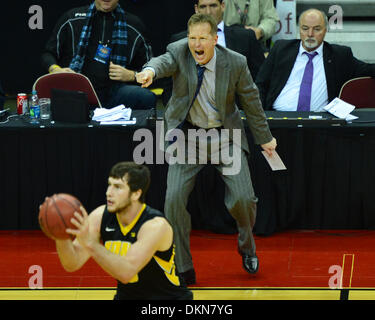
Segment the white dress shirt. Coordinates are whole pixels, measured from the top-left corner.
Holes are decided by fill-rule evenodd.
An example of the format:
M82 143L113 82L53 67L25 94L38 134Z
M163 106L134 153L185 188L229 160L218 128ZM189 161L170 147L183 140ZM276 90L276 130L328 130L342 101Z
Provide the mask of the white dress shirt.
M302 46L302 42L301 42L298 54L293 68L286 84L275 101L274 100L273 109L280 111L296 111L298 103L300 87L306 65L309 59L307 55L302 53L307 52ZM311 98L310 111L321 112L326 111L322 108L328 104L328 93L323 58L323 43L314 51L318 53L313 59L313 66L314 70L313 77Z
M212 128L221 126L222 124L219 112L216 107L215 96L215 89L216 67L216 49L215 49L213 58L205 65L206 69L204 73L202 84L199 92L190 110L188 117L187 116L188 121L197 126L203 128Z
M226 43L224 33L224 22L222 21L217 25L218 31L217 30L218 40L218 44L224 47L226 47Z

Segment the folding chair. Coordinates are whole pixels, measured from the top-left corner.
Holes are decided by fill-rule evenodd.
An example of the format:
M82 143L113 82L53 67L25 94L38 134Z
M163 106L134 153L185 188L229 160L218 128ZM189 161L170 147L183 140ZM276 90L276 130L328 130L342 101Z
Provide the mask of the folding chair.
M90 80L85 76L81 74L77 73L70 73L63 72L59 73L46 74L40 77L36 80L33 86L33 90L36 90L39 98L51 98L51 89L54 88L65 90L78 91L86 93L88 97L88 102L90 106L95 106L102 107L99 99L94 89Z
M353 105L357 108L375 108L375 79L370 77L361 77L355 78L350 80L343 84L339 96L340 99Z

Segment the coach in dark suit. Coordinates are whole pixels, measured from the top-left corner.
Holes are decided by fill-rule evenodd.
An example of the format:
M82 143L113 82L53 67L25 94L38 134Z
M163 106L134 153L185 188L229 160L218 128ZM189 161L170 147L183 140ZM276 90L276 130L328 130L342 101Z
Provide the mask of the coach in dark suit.
M263 50L260 43L257 40L253 30L249 30L239 26L225 26L223 20L225 5L224 0L195 0L195 12L210 15L215 19L218 25L218 44L224 47L228 48L241 54L246 57L248 66L253 79L255 80L260 67L265 59ZM172 89L172 82L165 80L162 85L164 90L163 97L163 103L166 105L170 97ZM181 32L171 36L170 43L187 37L187 31Z
M314 9L309 9L301 14L299 23L300 35L301 40L281 40L276 42L269 55L259 71L256 79L264 109L273 109L283 111L324 111L323 107L339 95L340 89L345 82L353 78L363 76L375 76L375 65L362 62L354 57L351 49L345 46L330 44L324 41L328 24L326 15L321 11ZM312 68L313 72L312 77L310 104L308 109L303 109L301 103L303 92L301 85L304 81L309 59L307 54L311 54Z
M244 56L217 45L217 23L210 15L196 14L189 19L188 26L189 33L188 38L169 44L166 53L149 61L141 73L137 73L137 81L145 87L149 86L155 79L171 76L173 80L173 91L165 113L164 120L167 133L178 128L184 132L186 152L192 151L188 144L193 141L186 135L189 129L199 129L206 134L213 128L220 132L220 152L223 148L221 142L226 138L222 129L228 129L228 133L234 137L230 139L229 149L233 152L240 150L238 156L241 164L235 174L224 174L229 165L221 159L215 166L221 175L226 186L225 203L230 213L236 220L239 233L238 246L246 272L255 273L258 269L258 261L255 251L255 244L252 232L252 228L255 222L256 206L257 199L253 190L246 156L249 150L239 110L236 104L238 100L246 115L249 127L253 134L255 143L259 144L271 156L276 146L276 141L272 136L258 96L258 91L252 79ZM188 197L194 186L196 175L205 165L198 158L196 164L184 161L169 165L164 212L174 228L176 241L176 267L189 285L195 282L195 274L190 249L191 218L186 209ZM207 145L214 149L212 141L206 140ZM240 140L235 138L235 133L239 133Z

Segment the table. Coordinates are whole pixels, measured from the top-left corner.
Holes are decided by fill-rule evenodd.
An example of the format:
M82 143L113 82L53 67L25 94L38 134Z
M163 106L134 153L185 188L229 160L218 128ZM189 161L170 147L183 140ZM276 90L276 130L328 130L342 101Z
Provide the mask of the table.
M307 120L283 121L285 116L298 119L301 114L293 113L284 114L268 111L271 130L278 141L278 152L289 170L272 172L260 152L260 147L253 144L251 134L247 131L251 152L249 164L255 190L259 198L257 220L254 230L257 235L269 235L275 232L288 229L372 229L375 225L375 210L372 184L375 177L375 111L357 111L353 113L361 116L359 121L367 121L335 127L330 121L315 123ZM45 196L60 192L72 193L82 201L89 211L104 203L108 172L112 165L119 161L132 161L132 153L138 142L133 141L133 133L140 128L155 129L151 119L153 111L134 111L137 121L136 126L101 126L96 123L84 124L53 124L32 125L20 117L11 118L8 123L0 123L0 134L2 145L0 161L0 229L38 229L38 208ZM199 174L196 185L189 199L188 209L192 216L193 228L223 233L236 233L235 223L224 206L224 185L213 166L208 166ZM146 203L163 211L168 164L150 164L152 180Z
M272 172L260 152L261 148L252 143L251 134L247 131L251 152L249 164L255 192L259 199L256 224L253 232L258 235L269 235L275 232L290 229L373 229L375 225L375 211L373 182L375 178L375 110L355 110L352 114L359 116L358 120L346 125L339 125L326 113L310 113L326 117L327 121L306 120L309 114L297 112L286 112L266 111L266 115L274 120L269 120L272 133L278 141L277 150L288 170ZM232 233L236 231L235 224L224 206L224 183L212 167L206 169L198 180L190 198L189 204L193 219L193 227L223 233ZM291 121L300 118L304 119Z
M94 122L87 124L57 123L53 124L49 121L43 120L37 125L30 124L28 119L16 116L5 123L0 124L1 151L0 164L0 212L1 216L0 229L38 229L38 208L46 196L62 192L73 194L79 198L89 211L105 202L105 194L109 170L116 162L133 160L132 152L138 142L133 142L133 132L139 128L147 127L149 118L152 114L151 110L133 111L133 116L137 118L137 126L102 126ZM159 190L155 188L151 193L158 194Z

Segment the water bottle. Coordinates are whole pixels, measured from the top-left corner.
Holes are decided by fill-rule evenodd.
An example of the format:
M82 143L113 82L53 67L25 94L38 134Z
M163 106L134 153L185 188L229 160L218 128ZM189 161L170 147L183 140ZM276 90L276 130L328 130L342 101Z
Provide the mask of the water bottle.
M34 89L32 92L31 100L31 104L29 109L30 111L30 117L32 120L36 120L40 118L40 108L38 96L36 91Z

